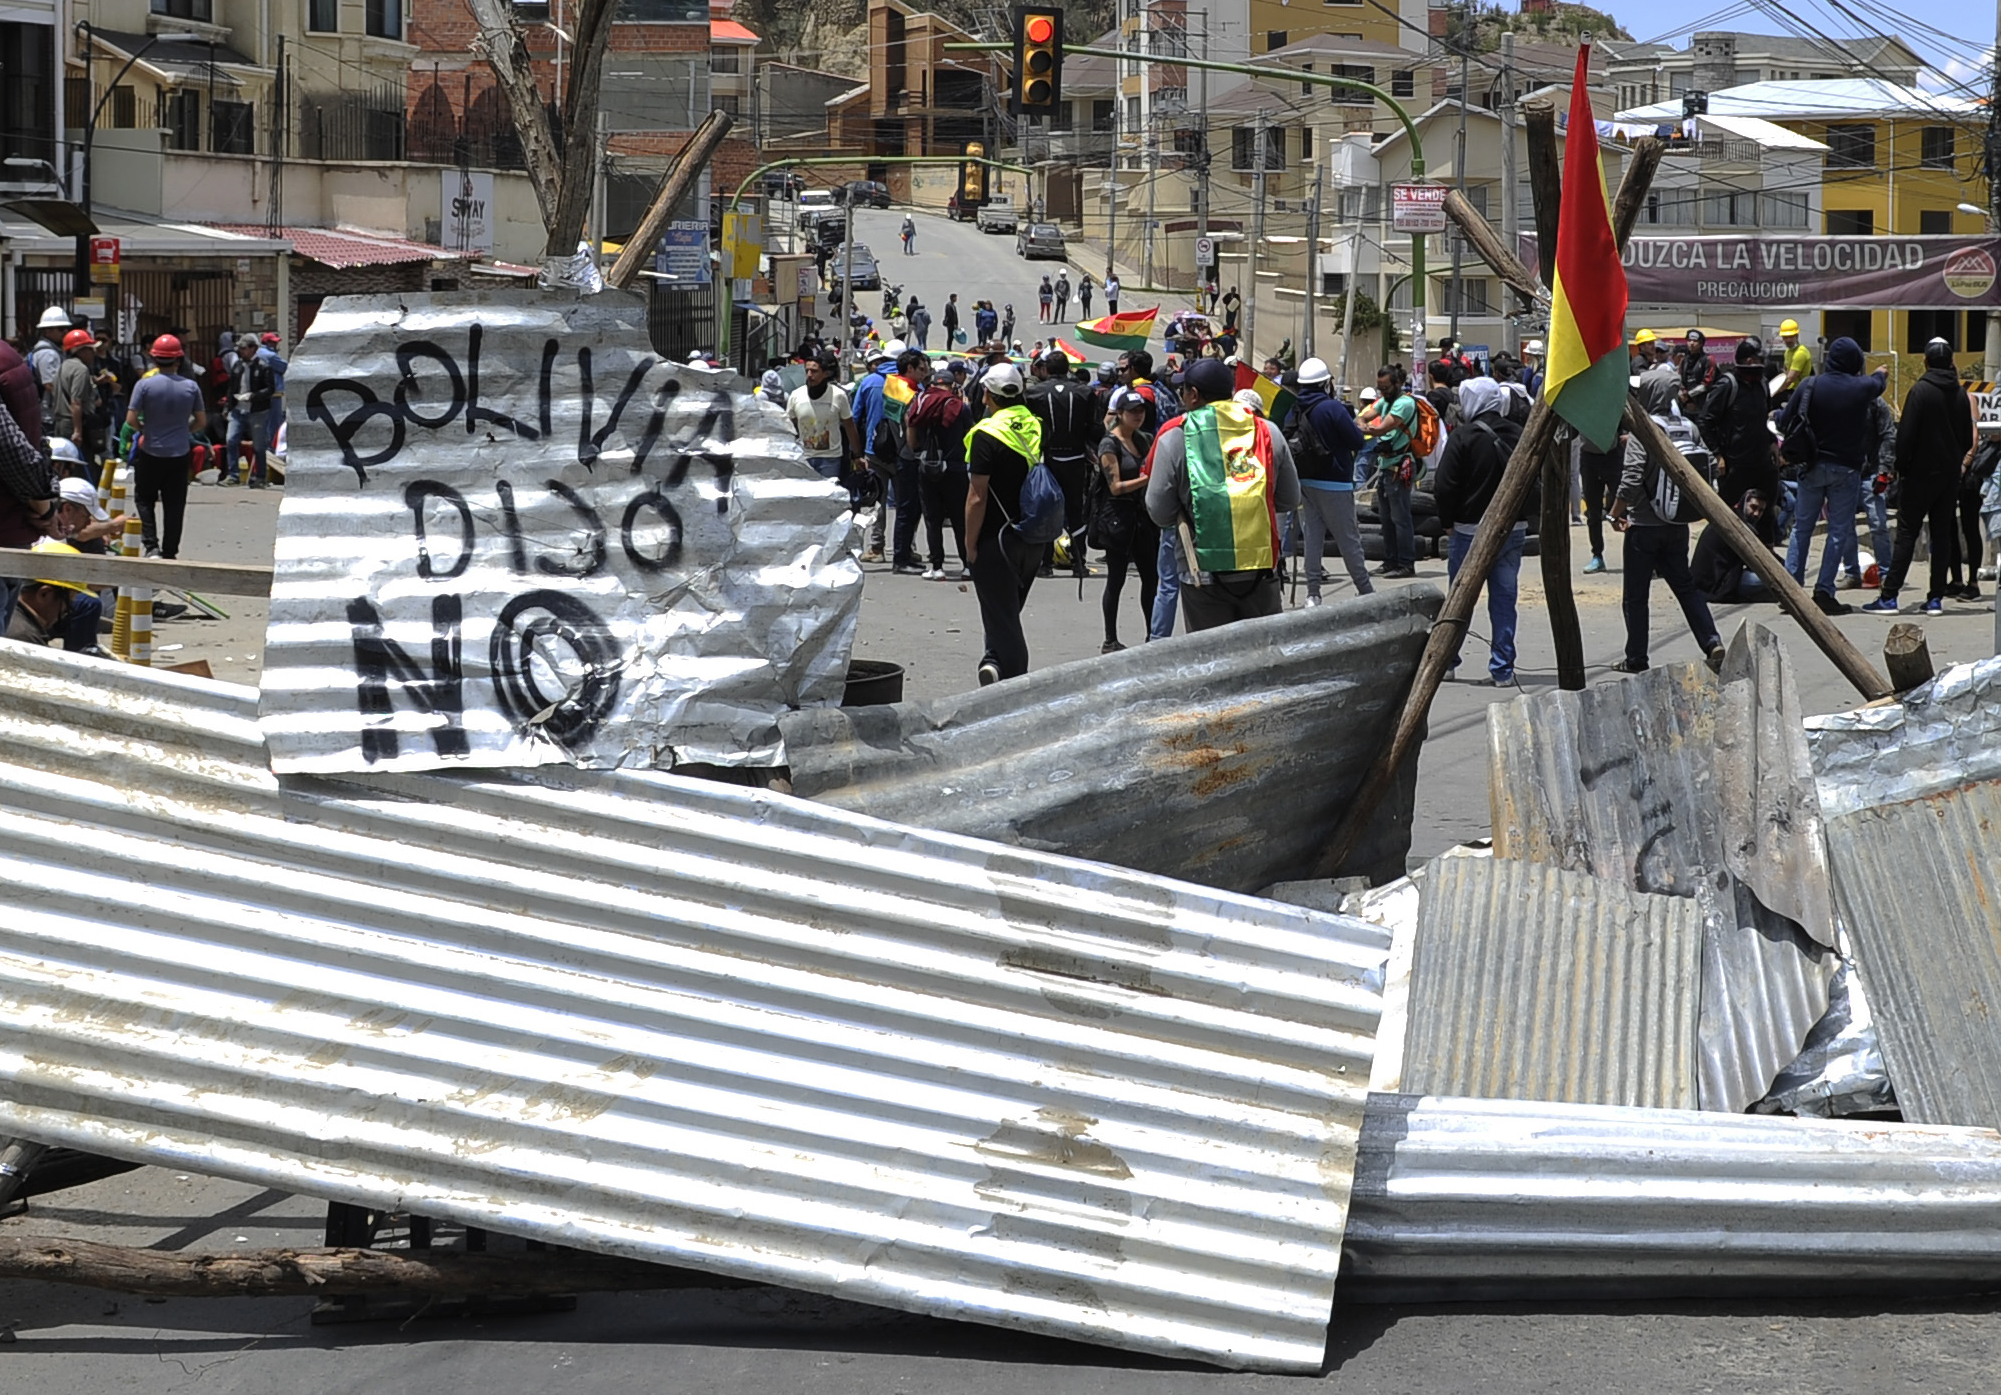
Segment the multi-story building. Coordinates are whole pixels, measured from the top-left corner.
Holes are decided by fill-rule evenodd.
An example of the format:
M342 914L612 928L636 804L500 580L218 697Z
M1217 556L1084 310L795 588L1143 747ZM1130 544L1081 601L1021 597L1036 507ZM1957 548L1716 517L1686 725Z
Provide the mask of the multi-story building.
M1823 81L1849 77L1877 79L1901 86L1916 84L1923 60L1901 41L1885 37L1849 39L1840 44L1812 38L1722 31L1698 31L1684 50L1666 45L1607 40L1601 45L1608 56L1605 79L1621 110L1680 99L1689 92L1714 92L1761 82Z

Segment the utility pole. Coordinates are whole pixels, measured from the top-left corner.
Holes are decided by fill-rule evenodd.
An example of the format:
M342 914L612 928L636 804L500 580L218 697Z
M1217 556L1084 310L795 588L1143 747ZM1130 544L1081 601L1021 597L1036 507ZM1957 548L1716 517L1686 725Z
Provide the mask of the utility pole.
M1110 159L1110 204L1104 281L1109 282L1113 277L1117 253L1117 232L1120 172L1122 155L1124 101L1122 83L1125 64L1122 59L1115 62L1113 110L1114 121L1113 134L1114 139Z
M850 196L845 200L843 245L840 252L842 260L842 297L839 312L839 334L843 350L842 357L846 360L852 336L853 292L853 219L854 199Z
M1341 368L1339 378L1340 385L1344 392L1350 387L1349 370L1350 369L1354 307L1359 282L1358 265L1362 226L1359 211L1356 222L1351 232L1343 311Z
M1989 182L1989 232L2001 229L2001 0L1997 0L1994 60L1995 69L1990 104L1984 166ZM1987 316L1983 377L1991 383L2001 379L2001 309L1990 309ZM1996 637L2001 640L2001 606L1997 606Z
M1207 67L1197 70L1198 92L1197 141L1198 206L1196 237L1205 240L1210 234L1210 156L1207 104ZM1202 21L1200 57L1206 62L1208 55L1208 28L1209 12L1206 8L1202 13ZM1220 283L1220 257L1210 263L1209 272ZM1203 273L1203 268L1197 267L1198 285ZM1209 306L1212 313L1216 308L1213 303Z
M1316 166L1313 190L1307 212L1307 257L1304 292L1304 315L1301 337L1300 359L1311 356L1315 353L1315 325L1316 293L1319 276L1318 258L1323 176L1321 169Z
M610 156L608 140L608 115L601 107L597 114L595 149L591 152L596 168L590 212L594 258L601 271L604 266L605 225L608 215L608 183L610 168Z
M1249 287L1244 300L1244 319L1239 351L1242 360L1256 364L1254 350L1258 295L1258 269L1264 231L1266 207L1266 183L1267 115L1260 109L1254 128L1253 231L1249 249L1248 268Z
M1142 150L1147 182L1147 219L1144 238L1143 280L1147 286L1157 285L1154 258L1155 234L1157 219L1156 194L1159 179L1158 132L1151 124L1143 137Z
M1502 146L1501 226L1504 241L1509 251L1519 255L1519 229L1517 143L1518 115L1515 108L1514 59L1515 34L1511 30L1501 34L1502 72L1502 96L1500 107ZM1514 312L1504 316L1501 347L1519 362L1520 350L1520 315L1528 306L1518 292L1504 290L1503 295L1512 298Z
M1467 135L1467 106L1470 100L1470 44L1466 33L1471 12L1463 2L1458 10L1458 43L1461 60L1460 109L1455 158L1455 182L1459 193L1464 197L1466 189ZM1455 230L1450 233L1452 257L1452 304L1450 308L1450 335L1457 342L1460 332L1460 317L1463 298L1462 262L1464 237Z

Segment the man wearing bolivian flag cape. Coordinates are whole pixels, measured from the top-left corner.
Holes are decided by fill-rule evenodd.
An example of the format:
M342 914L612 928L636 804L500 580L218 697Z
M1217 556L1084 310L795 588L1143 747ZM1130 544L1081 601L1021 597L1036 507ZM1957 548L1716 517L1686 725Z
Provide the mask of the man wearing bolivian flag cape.
M1173 381L1185 408L1184 415L1163 427L1153 447L1146 501L1149 516L1165 530L1183 527L1184 578L1180 593L1186 626L1192 633L1236 620L1280 613L1277 516L1299 506L1298 474L1284 438L1263 419L1229 400L1236 387L1232 369L1220 360L1201 358Z
M1610 219L1594 116L1587 91L1589 45L1579 46L1567 127L1544 394L1553 409L1600 452L1611 451L1631 384L1623 330L1629 291Z

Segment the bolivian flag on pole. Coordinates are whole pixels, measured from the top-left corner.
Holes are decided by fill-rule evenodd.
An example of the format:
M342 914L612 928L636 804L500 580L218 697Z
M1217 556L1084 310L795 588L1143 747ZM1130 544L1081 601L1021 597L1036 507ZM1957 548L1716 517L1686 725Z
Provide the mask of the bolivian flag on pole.
M1241 361L1235 367L1235 386L1237 390L1251 389L1263 400L1266 418L1282 427L1296 402L1295 395L1288 389Z
M1555 411L1601 452L1612 448L1630 385L1623 327L1629 292L1611 224L1594 117L1587 91L1589 46L1578 49L1566 138L1544 394Z
M884 415L893 423L901 423L908 408L914 400L916 393L915 387L899 373L890 373L884 376L882 395Z
M1076 335L1087 343L1118 351L1143 350L1153 333L1158 311L1158 306L1142 311L1124 312L1104 316L1092 321L1076 322Z

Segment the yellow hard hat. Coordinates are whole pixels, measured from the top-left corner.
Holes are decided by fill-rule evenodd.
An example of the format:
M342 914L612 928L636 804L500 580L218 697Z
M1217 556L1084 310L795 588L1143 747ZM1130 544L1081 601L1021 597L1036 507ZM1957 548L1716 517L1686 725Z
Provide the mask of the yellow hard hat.
M1779 331L1782 336L1796 336L1801 332L1797 320L1787 319L1780 324Z
M1634 340L1635 345L1644 345L1656 342L1656 336L1653 330L1643 328L1636 333Z
M80 554L73 545L56 539L44 538L37 541L30 550L40 553L59 553L75 556ZM46 578L38 578L32 584L48 585L86 594L90 593L90 588L84 584L72 581Z

